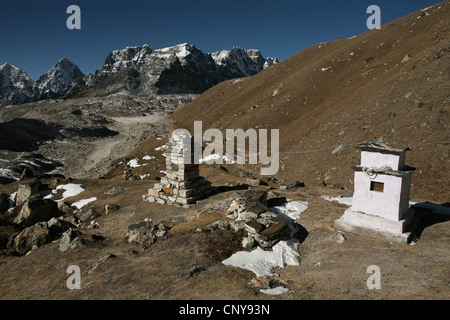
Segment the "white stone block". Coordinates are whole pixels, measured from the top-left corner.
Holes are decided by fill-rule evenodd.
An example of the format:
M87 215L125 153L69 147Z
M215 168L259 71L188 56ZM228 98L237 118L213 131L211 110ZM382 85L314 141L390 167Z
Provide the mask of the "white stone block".
M389 154L378 152L361 151L361 166L366 167L370 167L379 168L385 166L389 167L393 170L401 170L405 165L405 152L398 154Z

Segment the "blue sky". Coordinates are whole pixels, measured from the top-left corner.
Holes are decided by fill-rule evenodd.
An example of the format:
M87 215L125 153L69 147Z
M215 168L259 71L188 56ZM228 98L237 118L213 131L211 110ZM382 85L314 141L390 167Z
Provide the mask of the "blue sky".
M204 52L213 52L238 46L249 49L259 49L264 57L277 57L280 61L316 43L352 36L367 31L366 21L370 15L365 12L368 6L374 4L381 8L381 20L383 24L439 2L439 0L330 0L303 1L299 0L254 1L242 0L216 1L212 0L170 1L160 1L73 0L31 1L18 0L1 3L0 20L0 64L7 62L25 70L32 79L36 80L47 71L60 59L65 57L77 64L84 73L88 74L101 67L109 52L129 46L148 44L153 50L182 43L194 44ZM78 5L81 10L81 30L69 30L66 26L66 21L70 15L65 12L69 5Z

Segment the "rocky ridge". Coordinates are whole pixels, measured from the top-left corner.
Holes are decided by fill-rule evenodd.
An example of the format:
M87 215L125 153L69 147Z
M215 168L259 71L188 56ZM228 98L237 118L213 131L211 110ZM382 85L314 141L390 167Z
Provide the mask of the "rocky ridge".
M0 100L0 105L16 104L36 100L61 97L65 98L105 96L116 93L122 93L134 95L200 94L220 82L234 78L251 76L271 65L279 61L273 58L264 59L259 50L252 49L248 50L236 47L229 51L223 51L211 54L203 52L194 46L186 43L170 47L154 50L146 44L142 46L127 47L121 50L114 50L107 56L102 67L89 75L85 76L76 65L65 58L61 59L55 66L35 82L29 78L23 70L8 64L3 64L0 68Z

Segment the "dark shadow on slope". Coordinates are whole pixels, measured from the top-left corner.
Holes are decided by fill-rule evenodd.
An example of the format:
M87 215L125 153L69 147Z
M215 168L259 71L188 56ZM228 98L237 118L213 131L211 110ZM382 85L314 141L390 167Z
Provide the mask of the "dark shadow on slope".
M419 219L415 232L415 236L419 239L421 235L426 228L431 226L435 224L442 223L450 220L450 203L448 202L442 204L438 204L427 202L423 203L418 203L412 206L414 210L414 214L415 218Z
M213 193L214 194L216 194L230 191L247 190L248 190L249 186L246 184L240 184L242 185L230 186L224 186L212 187Z
M48 124L42 121L34 119L17 118L7 122L0 123L0 149L14 151L34 151L38 149L40 143L60 137L60 132L56 126Z

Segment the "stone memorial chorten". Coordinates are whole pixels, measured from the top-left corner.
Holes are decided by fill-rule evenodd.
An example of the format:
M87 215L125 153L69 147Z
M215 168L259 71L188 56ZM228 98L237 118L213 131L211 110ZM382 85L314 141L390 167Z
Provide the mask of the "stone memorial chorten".
M143 196L144 200L152 203L155 202L162 204L185 205L192 204L205 197L211 193L211 183L199 175L199 165L194 163L194 138L185 130L176 130L172 135L171 139L166 145L166 150L163 154L166 158L166 176L160 179L160 183L156 183L153 188L148 190L148 194Z
M366 143L360 145L361 153L361 164L355 168L353 201L351 207L345 211L342 217L335 221L335 227L340 230L398 242L408 242L416 225L413 212L409 207L410 189L413 169L405 166L406 149L393 149L381 143Z

